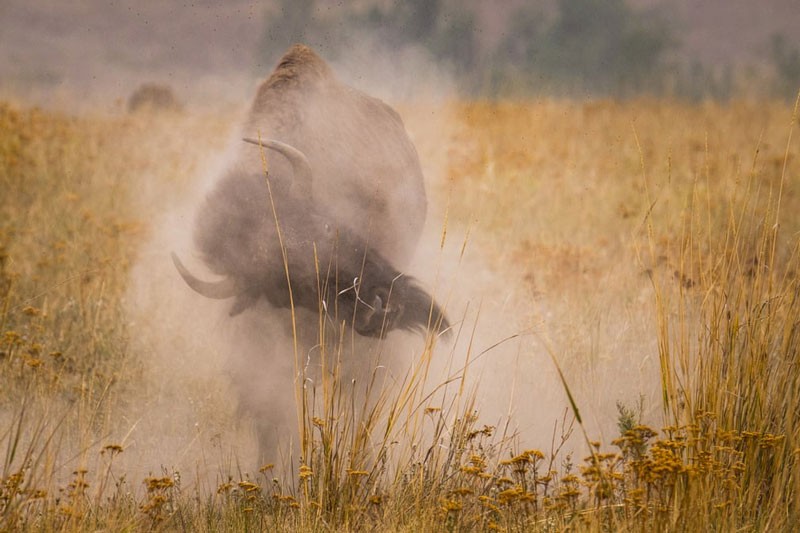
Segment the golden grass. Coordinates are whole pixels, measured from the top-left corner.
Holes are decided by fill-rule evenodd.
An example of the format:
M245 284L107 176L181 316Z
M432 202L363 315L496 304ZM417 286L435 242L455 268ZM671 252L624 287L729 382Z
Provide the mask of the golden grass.
M400 382L386 389L374 375L365 393L354 395L340 368L346 338L322 343L323 380L298 390L300 455L285 474L270 464L252 471L234 465L206 485L184 485L186 474L168 469L132 480L118 465L126 453L132 405L164 392L147 381L147 345L131 341L143 333L126 316L125 298L131 269L157 215L188 189L206 151L219 150L232 124L222 116L72 117L0 103L0 459L0 529L91 530L426 530L787 530L800 520L800 303L798 257L800 241L800 145L795 127L797 110L772 101L692 105L659 101L581 103L545 100L519 103L452 102L448 137L418 144L422 158L445 156L442 179L429 190L435 205L447 204L448 227L470 227L470 242L520 297L517 312L531 315L537 337L559 367L574 408L536 423L553 434L551 450L533 449L513 430L483 426L475 410L482 392L465 386L463 372L453 371L450 382L434 383L428 369L440 351L427 344ZM654 380L640 384L602 383L597 370L609 359L634 367L645 354L657 361ZM594 439L583 412L600 409L618 422L617 436L589 444L584 458L567 453L575 428ZM636 406L618 395L623 386L646 395L654 405ZM617 329L636 330L624 343L606 343ZM594 395L582 394L584 383L599 379ZM410 129L420 127L411 108ZM469 324L456 336L470 338Z

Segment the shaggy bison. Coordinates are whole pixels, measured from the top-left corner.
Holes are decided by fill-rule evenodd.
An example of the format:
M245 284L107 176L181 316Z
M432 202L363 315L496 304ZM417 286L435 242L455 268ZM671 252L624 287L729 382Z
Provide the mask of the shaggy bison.
M235 316L262 299L277 308L301 307L322 314L330 324L346 323L363 336L379 337L394 329L445 331L449 326L440 307L415 279L402 273L414 251L425 220L426 198L418 156L398 114L385 103L339 82L327 64L308 47L296 44L283 57L270 77L261 84L243 129L244 140L233 165L226 170L197 212L194 241L207 267L222 278L218 281L202 281L189 272L173 253L174 264L189 287L208 298L233 299L230 314Z

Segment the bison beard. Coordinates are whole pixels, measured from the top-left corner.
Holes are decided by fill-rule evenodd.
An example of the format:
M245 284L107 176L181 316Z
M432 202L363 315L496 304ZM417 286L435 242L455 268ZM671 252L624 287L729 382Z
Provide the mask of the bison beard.
M201 295L218 299L235 298L229 314L234 317L263 298L275 307L288 308L292 305L321 313L332 326L345 322L361 335L380 338L393 329L421 332L447 330L449 325L440 308L412 277L404 275L358 237L337 229L331 216L321 211L309 197L311 169L302 153L286 144L270 140L259 141L245 140L280 152L290 161L295 179L270 181L263 173L229 172L216 186L199 212L195 239L204 261L214 272L226 277L220 282L201 281L187 270L176 255L172 255L176 268L189 286ZM287 284L287 270L292 290Z

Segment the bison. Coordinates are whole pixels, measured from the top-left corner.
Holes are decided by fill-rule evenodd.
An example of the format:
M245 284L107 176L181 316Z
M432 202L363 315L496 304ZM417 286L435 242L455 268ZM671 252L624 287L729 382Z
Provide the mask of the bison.
M145 110L150 111L167 111L180 112L183 108L171 87L167 85L152 83L144 83L137 88L130 96L127 103L128 111L132 113Z
M233 164L226 170L197 212L194 240L203 262L222 279L214 282L200 280L187 270L175 253L172 261L190 288L209 298L233 300L229 315L237 315L262 299L277 308L298 307L321 313L332 324L346 323L362 336L381 337L391 330L446 331L449 326L441 308L413 277L401 273L414 251L421 232L427 206L422 173L417 153L398 114L385 103L339 82L328 65L308 47L296 44L284 55L270 77L261 84L242 131L244 139Z

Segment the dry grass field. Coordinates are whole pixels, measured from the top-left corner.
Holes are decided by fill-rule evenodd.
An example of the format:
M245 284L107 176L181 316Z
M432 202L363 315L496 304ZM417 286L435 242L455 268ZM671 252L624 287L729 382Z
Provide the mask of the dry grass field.
M767 101L693 105L657 100L583 102L541 100L522 102L455 102L398 105L426 169L431 210L414 271L446 304L455 327L453 339L411 339L398 332L384 340L406 355L396 380L371 379L366 394L352 394L345 367L361 345L345 341L321 356L324 371L319 382L289 386L298 424L286 436L298 453L252 465L253 433L240 415L225 376L225 314L201 309L171 268L169 251L187 245L192 209L234 131L235 113L88 114L77 117L0 102L0 530L47 531L271 531L672 531L787 531L800 521L800 146L796 105Z

